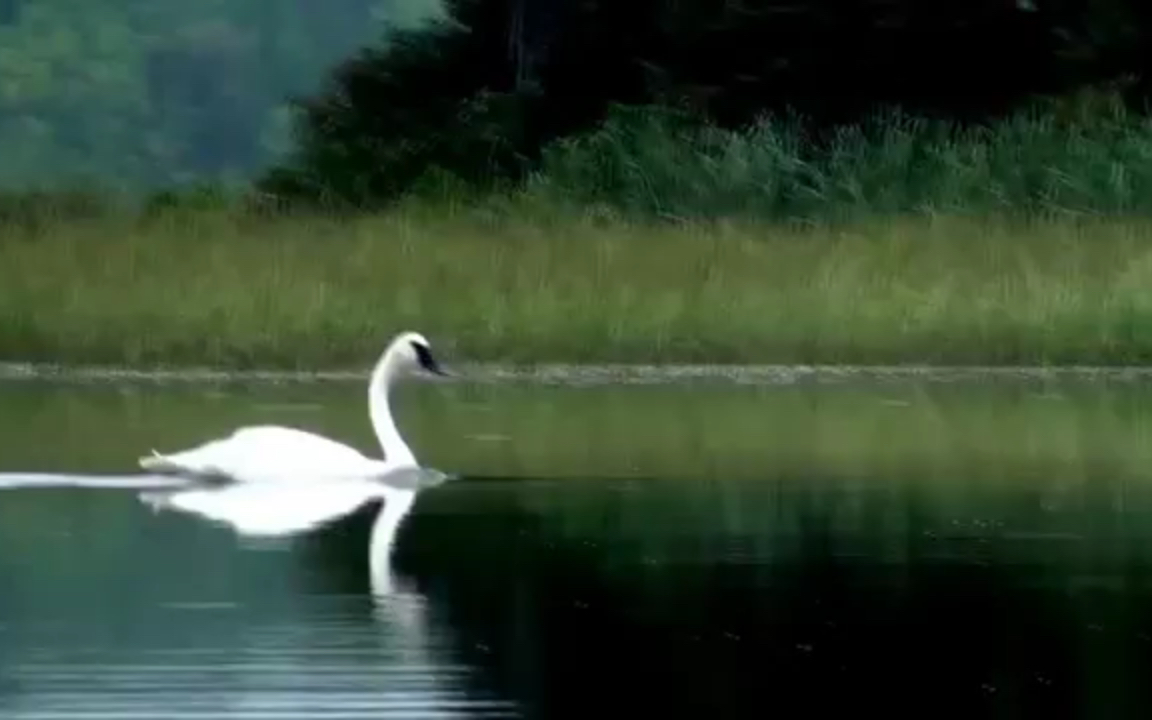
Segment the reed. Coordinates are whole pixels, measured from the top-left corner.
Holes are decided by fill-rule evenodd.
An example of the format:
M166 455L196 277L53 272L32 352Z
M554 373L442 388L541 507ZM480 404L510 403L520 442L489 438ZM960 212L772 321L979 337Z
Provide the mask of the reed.
M803 226L755 221L649 223L610 214L550 213L521 200L523 207L503 211L410 204L387 214L361 217L267 216L208 210L159 214L146 219L121 214L8 227L0 238L0 360L95 364L293 368L364 366L374 358L389 335L402 328L418 328L458 359L511 362L1085 364L1140 364L1152 356L1152 222L1137 218L1023 220L953 216L894 216L847 223Z

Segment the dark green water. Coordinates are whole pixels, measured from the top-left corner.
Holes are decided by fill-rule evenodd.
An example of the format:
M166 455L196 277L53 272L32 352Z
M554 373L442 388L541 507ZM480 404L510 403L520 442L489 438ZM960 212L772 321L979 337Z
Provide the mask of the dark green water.
M367 558L374 504L282 541L255 541L201 517L148 507L135 489L23 488L0 490L0 718L175 718L600 717L622 715L689 717L843 716L867 711L921 717L1149 717L1152 697L1152 387L1019 384L924 385L589 387L442 385L405 388L397 401L397 419L422 461L462 477L422 492L396 536L389 594L376 593ZM274 422L304 427L374 450L359 386L99 386L12 383L0 386L0 473L133 474L137 454L187 446L244 424Z

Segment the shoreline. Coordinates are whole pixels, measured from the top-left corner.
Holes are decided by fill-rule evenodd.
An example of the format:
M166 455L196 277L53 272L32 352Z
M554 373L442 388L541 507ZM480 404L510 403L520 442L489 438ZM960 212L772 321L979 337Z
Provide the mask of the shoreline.
M1003 381L1059 381L1130 382L1152 381L1152 366L982 366L904 365L796 365L774 364L756 365L694 364L554 364L520 365L492 363L459 363L448 368L454 375L448 378L418 378L424 382L519 383L566 385L658 385L710 382L749 385L777 385L861 381L907 382L913 380L942 383ZM44 382L114 384L125 383L316 383L367 382L371 369L297 371L275 370L230 370L199 366L142 369L122 366L76 365L0 361L0 382Z

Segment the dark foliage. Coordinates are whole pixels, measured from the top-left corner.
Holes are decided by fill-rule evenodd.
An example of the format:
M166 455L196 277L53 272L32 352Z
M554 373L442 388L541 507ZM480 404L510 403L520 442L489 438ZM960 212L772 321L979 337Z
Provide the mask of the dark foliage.
M291 163L268 174L261 187L278 196L334 200L361 206L390 200L411 189L430 171L443 171L478 189L518 180L538 163L543 147L555 139L595 128L613 105L670 105L725 128L746 126L765 114L785 112L802 117L815 136L888 107L968 125L999 117L1038 97L1060 95L1081 86L1132 73L1131 100L1137 101L1151 89L1141 72L1152 63L1152 10L1131 0L940 0L930 3L907 0L792 0L630 0L450 0L452 22L392 35L386 47L365 52L341 66L320 96L300 103L299 148Z
M467 181L516 174L520 149L528 145L520 120L531 115L522 106L532 101L528 95L515 92L516 77L507 42L506 24L512 0L480 1L464 0L455 7L455 21L434 21L427 29L394 31L386 47L364 51L338 68L325 92L298 104L304 118L299 139L299 153L294 166L272 171L263 186L275 194L299 195L361 204L400 193L418 179L430 164L450 168Z

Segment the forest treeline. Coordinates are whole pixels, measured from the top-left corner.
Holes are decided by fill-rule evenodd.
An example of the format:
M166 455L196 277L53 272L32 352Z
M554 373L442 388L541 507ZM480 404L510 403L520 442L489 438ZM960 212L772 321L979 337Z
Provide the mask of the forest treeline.
M1087 205L1097 209L1124 209L1152 186L1152 135L1144 114L1152 88L1152 5L1134 0L724 0L447 0L437 15L424 5L345 0L320 3L224 0L194 4L2 0L0 41L18 40L0 77L1 141L7 149L3 181L35 181L60 165L161 183L259 174L260 192L291 201L319 200L363 207L424 191L481 192L528 185L559 197L620 204L664 212L672 206L703 212L754 205L796 210L814 204L966 202Z

